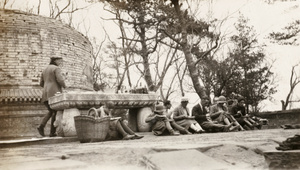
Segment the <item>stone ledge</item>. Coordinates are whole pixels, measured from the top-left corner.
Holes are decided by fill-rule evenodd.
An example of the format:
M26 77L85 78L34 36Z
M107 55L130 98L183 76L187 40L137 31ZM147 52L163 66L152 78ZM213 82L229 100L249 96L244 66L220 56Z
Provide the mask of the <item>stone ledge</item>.
M213 158L208 156L204 154L199 151L193 149L191 150L172 151L168 152L162 152L151 154L145 155L141 158L140 162L147 168L145 169L154 170L175 169L181 170L184 169L200 169L221 170L219 169L225 170L234 169L234 167L218 161Z
M78 138L76 137L44 137L40 138L33 138L21 139L3 140L0 141L0 148L5 148L5 147L9 148L10 147L14 147L30 145L38 145L43 144L41 145L50 144L64 143L69 142L77 142L78 140Z
M76 91L72 92L62 93L52 97L49 99L49 103L51 108L57 110L62 110L70 108L84 109L88 109L92 107L100 107L105 104L109 102L113 103L113 108L121 108L125 109L132 108L138 108L150 106L154 104L157 100L157 95L155 94L118 94L110 93L88 92L77 92Z
M271 150L273 151L268 151L264 152L264 156L266 161L269 166L270 169L300 169L300 150L295 150L283 151Z

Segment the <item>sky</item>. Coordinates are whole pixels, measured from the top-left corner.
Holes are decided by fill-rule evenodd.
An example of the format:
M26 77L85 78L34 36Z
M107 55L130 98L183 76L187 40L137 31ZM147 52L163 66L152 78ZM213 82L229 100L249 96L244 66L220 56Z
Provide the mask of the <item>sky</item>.
M300 62L300 46L287 46L270 43L266 36L273 31L278 31L289 23L296 19L300 20L300 0L288 1L283 2L279 1L275 1L271 4L266 3L267 0L208 0L200 3L202 5L190 5L194 8L198 8L200 12L200 15L206 16L209 11L215 17L221 20L226 18L226 23L221 28L229 32L234 29L233 25L240 13L249 19L249 24L253 26L257 34L260 43L266 44L266 53L270 60L274 60L272 70L277 76L276 80L277 88L277 93L272 96L273 99L264 101L261 105L263 111L281 110L281 105L280 100L284 100L289 92L289 80L292 66ZM74 14L75 28L84 34L87 34L91 37L95 37L100 43L104 38L104 27L112 40L117 39L119 35L119 31L117 25L108 20L102 20L101 18L108 19L112 17L109 13L104 10L102 4L98 3ZM24 10L28 9L32 6L37 4L38 0L24 0L20 1L14 1L13 5L6 7L15 9ZM42 3L41 15L47 16L49 12L47 5ZM293 97L296 99L300 99L300 85L297 86ZM80 7L90 5L83 0L76 0L77 5ZM191 97L191 104L198 102L198 96L192 95L196 97ZM293 105L293 108L300 108L300 103ZM300 66L296 70L300 77Z

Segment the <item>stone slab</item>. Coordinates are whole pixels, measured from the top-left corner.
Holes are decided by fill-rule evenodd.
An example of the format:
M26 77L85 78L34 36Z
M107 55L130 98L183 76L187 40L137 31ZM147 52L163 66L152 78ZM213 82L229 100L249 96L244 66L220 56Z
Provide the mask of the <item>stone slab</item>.
M56 159L58 160L46 160L34 161L30 161L14 163L10 163L2 164L0 165L0 169L7 170L36 170L55 169L68 169L83 168L88 166L89 165L85 163L80 161L71 160L65 159L67 160L60 159Z
M281 151L275 150L272 150L264 152L264 156L266 161L269 166L270 169L300 169L300 150L293 150Z
M141 159L141 164L143 164L147 169L154 170L182 170L186 169L191 170L197 170L201 169L210 170L227 170L233 169L233 167L224 163L218 161L204 154L199 151L193 149L191 150L172 151L168 152L161 152L152 154L144 155Z
M25 139L7 140L0 140L0 148L16 147L21 146L31 145L46 144L55 144L59 143L72 142L79 141L77 137L42 137L40 138L29 138Z
M12 164L17 164L25 162L30 162L41 161L45 161L49 159L50 158L42 157L44 158L39 157L27 156L18 156L6 155L2 157L0 161L0 166L4 166L5 165L10 166Z
M57 110L62 110L70 108L87 109L91 108L92 107L100 107L105 104L109 102L113 104L113 108L121 108L125 109L134 108L140 108L150 106L154 104L157 100L158 95L154 94L119 94L111 93L89 92L83 92L73 91L75 92L69 91L71 92L63 93L59 94L49 98L49 104L52 109Z
M174 146L173 145L169 146L160 146L152 149L155 151L160 152L172 151L187 150L195 149L199 151L204 152L212 148L223 146L220 144L201 144L203 145L195 144L183 144Z

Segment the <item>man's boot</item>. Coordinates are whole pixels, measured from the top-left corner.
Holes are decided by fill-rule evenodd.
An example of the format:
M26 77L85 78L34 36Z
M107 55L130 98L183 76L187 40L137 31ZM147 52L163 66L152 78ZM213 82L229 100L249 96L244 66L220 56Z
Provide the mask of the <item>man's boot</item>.
M45 136L44 131L44 126L43 125L39 125L37 128L38 131L41 136Z
M57 136L56 131L56 126L55 128L52 124L50 131L50 135L48 136L53 137Z

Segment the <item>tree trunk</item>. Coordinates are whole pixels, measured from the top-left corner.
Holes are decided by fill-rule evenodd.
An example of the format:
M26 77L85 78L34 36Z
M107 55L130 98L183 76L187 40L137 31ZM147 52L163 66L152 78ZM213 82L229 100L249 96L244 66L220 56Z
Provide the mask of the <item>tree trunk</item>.
M286 110L285 103L283 100L281 100L282 108L283 111Z
M172 1L173 4L181 26L181 32L182 36L181 45L182 49L185 56L186 61L188 68L193 84L195 90L199 97L202 98L205 96L206 96L205 91L205 89L200 85L199 76L197 70L196 65L191 52L191 49L188 43L187 38L188 37L187 32L186 24L182 16L182 12L178 3L178 1Z

